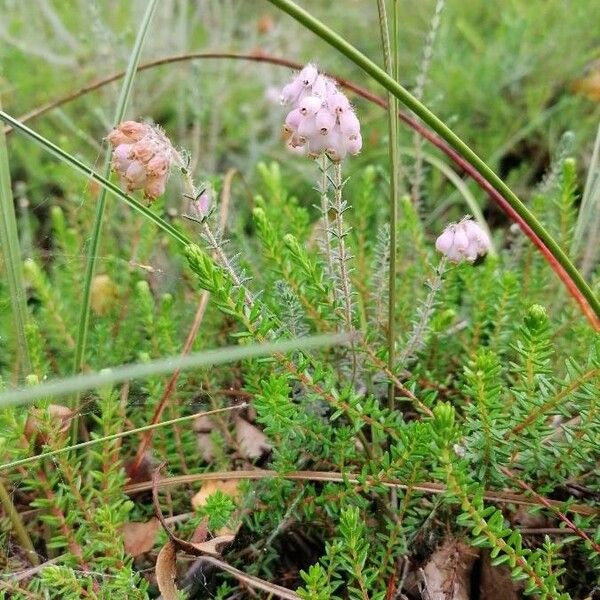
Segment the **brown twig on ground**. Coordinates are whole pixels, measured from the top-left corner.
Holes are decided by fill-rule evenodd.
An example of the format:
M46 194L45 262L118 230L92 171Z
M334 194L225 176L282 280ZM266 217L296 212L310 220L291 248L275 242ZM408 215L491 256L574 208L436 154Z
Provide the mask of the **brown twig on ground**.
M591 545L592 548L600 555L600 545L590 538L587 533L575 525L560 509L560 503L553 502L540 495L524 481L516 476L512 471L502 466L500 470L507 476L515 481L521 488L534 496L540 504L552 511L566 526L578 536Z
M261 590L285 600L300 600L300 596L288 589L278 585L272 584L257 577L244 573L215 556L216 552L207 553L212 546L217 549L220 544L215 544L219 538L206 542L192 543L177 537L168 526L167 520L163 516L158 498L158 492L160 480L160 471L166 463L162 462L153 472L151 486L155 512L170 540L176 548L194 556L200 557L204 561L217 567L231 574L241 582L253 588ZM220 536L228 539L223 542L231 542L235 536Z
M283 474L270 470L255 469L257 470L226 471L169 477L158 482L160 487L188 484L200 481L238 479L245 479L252 480L276 477L282 477L289 480L308 481L321 481L326 482L359 484L359 477L337 472L313 471L294 471ZM546 506L538 499L533 499L525 495L507 491L486 490L483 497L487 500L500 503L530 506ZM444 485L432 482L407 485L398 481L388 480L382 480L377 483L388 487L406 490L410 487L414 491L432 494L442 494L447 490ZM581 504L572 504L567 507L569 512L586 516L600 516L600 509ZM124 492L129 494L152 490L152 482L146 481L138 483L129 484L124 487ZM544 498L551 506L560 507L565 503Z

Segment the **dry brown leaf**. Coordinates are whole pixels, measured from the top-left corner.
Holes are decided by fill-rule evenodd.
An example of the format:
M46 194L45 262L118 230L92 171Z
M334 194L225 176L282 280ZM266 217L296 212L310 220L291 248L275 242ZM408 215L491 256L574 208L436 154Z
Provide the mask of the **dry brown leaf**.
M469 600L471 583L470 582L472 568L477 556L477 551L455 539L449 539L433 553L423 570L426 588L431 600Z
M153 548L156 535L160 528L160 524L157 518L153 517L148 522L134 522L126 523L123 527L124 548L126 553L134 557L149 551Z
M69 408L62 405L50 404L45 408L31 408L24 427L24 435L29 440L34 440L39 444L44 444L48 442L49 425L48 421L50 421L58 427L58 432L62 434L68 432L73 415L73 411ZM44 415L44 411L48 414Z
M576 92L586 96L591 100L600 102L600 63L593 65L588 74L574 83L573 88Z
M251 460L259 458L272 449L267 437L260 429L238 416L235 420L235 426L236 440L244 457Z
M197 493L192 497L191 502L194 509L196 509L205 506L208 497L218 491L228 495L236 499L240 496L239 487L240 480L234 479L229 480L210 480L205 482Z
M230 543L234 540L235 536L236 535L228 534L219 536L207 541L199 543L190 543L193 546L203 554L217 557L221 555L222 547Z
M194 420L193 428L196 433L197 446L204 461L208 463L214 459L215 452L213 440L211 438L211 433L215 425L209 416L201 416Z
M92 281L90 303L92 309L97 315L105 315L115 303L118 297L118 289L116 285L107 274L99 274L94 277Z
M523 585L512 581L510 570L506 565L492 566L489 549L482 552L480 583L480 600L517 600L522 597L518 590L522 589Z
M177 600L177 589L175 584L176 572L176 548L174 542L169 540L160 551L157 558L155 571L156 575L157 584L161 593L163 600Z

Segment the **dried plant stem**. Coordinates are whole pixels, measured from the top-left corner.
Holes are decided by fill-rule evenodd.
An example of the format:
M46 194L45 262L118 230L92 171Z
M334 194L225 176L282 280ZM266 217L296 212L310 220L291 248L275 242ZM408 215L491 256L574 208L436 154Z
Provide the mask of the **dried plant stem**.
M284 479L295 481L312 481L353 484L362 486L377 485L404 490L410 489L414 491L437 495L445 493L448 489L445 485L435 482L422 482L418 484L408 484L398 480L374 478L364 478L359 474L344 473L333 471L293 471L282 473L271 470L256 469L250 470L224 471L175 476L161 479L158 483L158 488L196 483L202 481L225 480L237 479L258 480L280 477ZM505 504L513 504L527 506L543 506L541 499L509 491L484 490L483 495L484 500ZM562 501L544 498L551 506L561 508L570 513L591 516L600 516L598 508L584 504L566 504ZM125 494L131 494L152 490L152 481L126 484L123 490Z
M95 272L102 227L106 205L106 191L103 187L97 202L95 217L88 251L84 281L73 369L74 373L80 372L84 362L90 315L91 287ZM138 66L142 48L153 16L158 4L158 0L151 0L148 4L137 35L122 85L114 116L114 125L118 124L123 119L129 99L135 74ZM78 412L80 399L78 395L74 403L74 411L75 415L72 425L72 437L74 441L77 439L79 428ZM108 152L105 161L103 174L106 179L110 176L111 164L111 153Z
M398 109L398 102L394 95L388 92L388 147L390 178L389 218L389 257L388 280L388 325L387 329L388 363L390 370L394 369L396 345L396 318L395 314L396 296L396 265L397 247L396 238L400 189L400 169L398 141L398 120L396 116ZM384 64L385 69L389 76L393 76L397 70L397 56L391 56L389 31L385 0L377 0ZM391 381L388 387L388 407L393 410L395 387ZM397 50L397 9L395 5L394 10L394 49Z

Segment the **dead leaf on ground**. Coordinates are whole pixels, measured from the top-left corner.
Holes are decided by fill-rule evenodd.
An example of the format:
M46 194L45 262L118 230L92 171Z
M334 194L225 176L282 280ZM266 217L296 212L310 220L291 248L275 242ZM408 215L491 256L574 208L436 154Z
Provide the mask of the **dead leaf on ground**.
M31 408L26 421L24 429L24 435L29 441L33 440L38 444L42 445L48 443L48 435L53 428L58 427L58 433L63 434L67 432L70 426L73 415L73 411L64 405L50 404L45 408Z
M126 553L134 557L149 551L153 548L156 535L160 528L160 524L157 518L153 517L148 522L134 522L126 523L123 527L124 548Z
M224 546L230 543L235 539L235 535L231 534L219 536L201 543L189 543L201 553L204 554L217 557L221 555Z
M587 74L582 78L574 82L573 86L574 92L581 94L594 101L600 102L600 60L591 66Z
M236 439L243 457L251 460L260 458L266 453L270 452L272 448L266 435L261 430L244 419L238 416L235 420L235 427Z
M192 497L191 502L194 509L200 508L206 505L208 497L218 491L228 495L235 499L238 499L240 494L239 487L240 480L234 479L228 480L212 480L204 482L200 490Z
M211 436L214 426L214 424L210 417L206 416L200 416L193 421L193 428L196 433L197 447L204 461L210 463L214 459L215 453L214 443Z
M433 553L423 570L426 588L431 600L470 600L471 574L473 565L477 557L477 550L466 545L452 537Z
M163 600L177 600L177 589L175 584L176 572L176 548L174 542L169 540L160 551L157 558L156 567L156 576L157 584L161 593Z
M484 550L482 554L480 584L480 600L517 600L522 597L518 590L524 586L512 581L510 570L506 565L492 566L489 550Z
M99 315L106 315L116 303L118 296L118 290L117 286L107 274L100 274L95 276L92 281L90 302L92 310Z

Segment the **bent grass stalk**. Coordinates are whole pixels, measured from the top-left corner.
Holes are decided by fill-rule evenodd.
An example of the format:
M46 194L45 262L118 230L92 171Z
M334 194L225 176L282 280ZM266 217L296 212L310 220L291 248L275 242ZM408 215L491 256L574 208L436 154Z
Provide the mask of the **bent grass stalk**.
M6 141L4 129L0 133L0 240L10 295L15 336L19 359L19 370L21 374L28 375L32 370L25 328L27 319L27 312L23 282L22 259L13 199ZM4 483L0 479L0 503L9 518L16 536L27 553L32 564L36 566L39 562L31 539Z
M291 0L266 0L285 12L340 52L391 93L443 139L490 187L497 191L508 206L514 218L518 218L523 229L528 228L530 232L530 237L534 236L539 242L538 248L548 250L546 255L549 261L553 260L556 264L553 268L564 275L564 281L572 293L574 287L591 309L587 312L581 301L578 300L584 312L596 328L600 330L600 302L581 274L555 240L500 177L459 137L440 119L396 81L356 48L319 20ZM571 287L567 279L572 283Z
M102 188L98 199L87 258L83 287L73 368L74 373L79 372L83 366L90 315L91 288L96 266L102 226L106 205L106 189ZM153 16L158 4L158 0L151 0L148 4L137 35L123 82L115 111L114 120L115 126L123 119L129 99L143 44ZM112 153L108 150L103 171L105 179L110 176ZM74 417L72 427L72 434L73 440L77 440L79 418ZM75 415L77 414L81 398L76 397L74 404Z
M272 355L280 355L290 352L320 348L328 346L344 344L350 340L351 336L347 334L321 335L298 338L279 342L269 342L240 346L232 346L205 351L184 356L180 355L119 366L85 374L79 374L49 381L33 387L22 387L0 393L0 409L9 406L28 404L40 399L67 395L127 381L131 379L140 379L172 373L178 369L183 371L195 368L214 366L236 361Z

